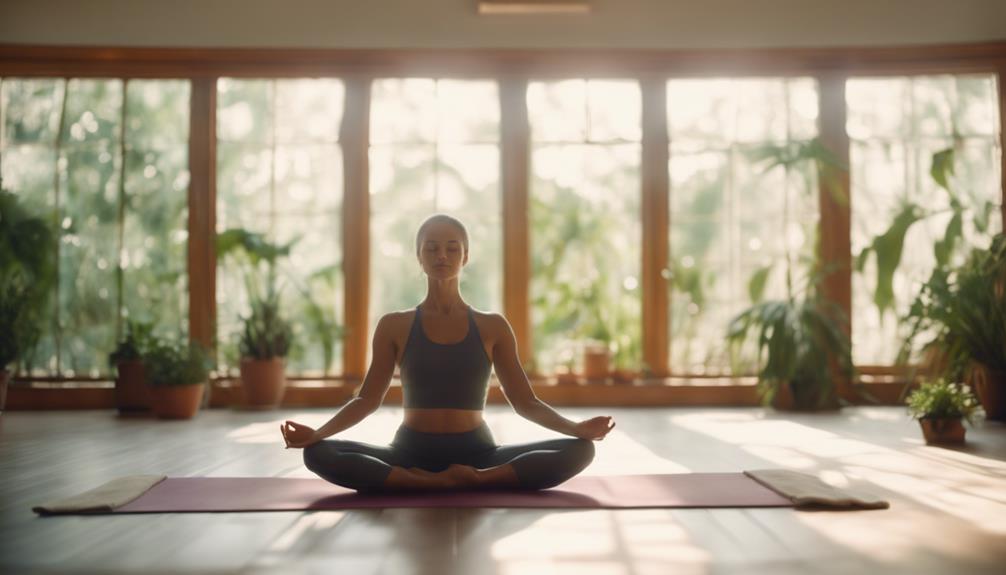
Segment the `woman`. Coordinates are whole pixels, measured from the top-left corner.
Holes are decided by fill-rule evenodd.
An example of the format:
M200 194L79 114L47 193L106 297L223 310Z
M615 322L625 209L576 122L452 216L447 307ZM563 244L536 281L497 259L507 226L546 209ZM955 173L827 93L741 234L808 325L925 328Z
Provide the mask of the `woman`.
M428 279L428 295L416 309L387 314L378 321L373 340L373 359L359 393L318 430L289 420L280 426L287 447L304 448L304 462L310 470L332 483L361 491L428 490L501 487L543 489L558 485L583 470L595 455L592 440L602 440L615 424L607 415L576 422L564 418L536 397L518 359L515 337L507 320L501 315L474 311L460 296L459 277L468 260L468 235L461 221L443 214L429 217L419 228L416 240L417 257ZM518 445L497 446L482 416L487 394L490 371L494 367L503 390L516 412L529 420L571 437ZM397 363L400 367L405 412L403 421L390 447L327 438L358 423L380 407Z

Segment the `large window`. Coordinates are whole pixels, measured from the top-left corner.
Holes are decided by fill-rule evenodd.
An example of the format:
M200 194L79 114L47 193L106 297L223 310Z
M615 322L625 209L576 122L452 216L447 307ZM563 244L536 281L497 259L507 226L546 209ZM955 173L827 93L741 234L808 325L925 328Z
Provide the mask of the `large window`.
M1002 192L997 95L994 76L964 76L854 78L847 81L848 133L851 141L852 253L860 257L860 272L853 277L853 352L858 364L893 364L905 329L899 322L937 263L935 248L959 213L962 238L948 261L959 260L970 246L987 246L992 233L1002 229L999 208Z
M0 62L0 89L0 174L4 188L51 221L59 236L56 277L41 339L24 362L36 379L103 379L110 376L107 358L130 320L153 322L161 335L185 334L216 343L219 375L235 376L243 321L252 312L248 279L267 280L268 264L249 262L277 247L274 270L283 313L295 331L286 371L295 380L352 381L366 369L371 336L381 314L416 307L426 292L426 279L415 256L415 233L422 220L439 211L459 218L468 226L472 257L461 278L461 294L477 309L507 313L534 380L602 365L590 351L607 349L612 386L631 371L714 385L757 372L753 349L731 349L726 338L731 318L756 303L806 295L813 285L845 307L852 323L853 359L867 379L893 376L911 308L924 284L1002 231L1001 97L996 48L967 46L930 57L908 50L884 50L893 71L903 64L906 75L877 76L876 63L851 59L845 50L757 54L744 69L683 55L587 63L555 54L500 56L475 73L466 59L393 53L317 60L313 78L276 78L277 62L306 65L298 56L269 53L269 58L208 52L204 79L138 79L127 75L164 78L192 61L189 53L155 60L126 50L108 62L96 51L86 60L33 55L58 77L31 77L17 57ZM217 261L215 284L203 268L223 232L249 242ZM217 317L189 317L189 309L212 309ZM700 77L688 72L699 60L710 66ZM580 382L603 380L598 368ZM120 77L92 78L98 69ZM190 162L188 153L215 155ZM944 74L912 75L923 68Z
M501 210L499 180L499 96L495 81L471 81L411 78L374 80L371 93L370 148L371 277L370 324L371 331L382 314L415 307L427 293L424 278L416 257L415 234L422 220L437 211L459 218L467 226L470 242L470 262L462 273L461 286L462 296L477 309L501 311L502 292Z
M812 79L720 79L670 80L667 85L667 110L670 145L670 304L669 308L671 372L679 374L731 373L731 358L724 339L730 318L756 301L787 296L787 269L792 280L790 294L801 295L807 280L808 259L813 253L817 223L817 183L814 162L788 162L800 146L807 146L817 135L818 98L816 84Z
M180 80L32 79L4 78L1 85L3 122L0 149L3 185L41 213L50 214L60 231L57 288L40 343L29 354L27 363L33 374L72 377L98 377L108 374L108 353L112 351L126 319L155 323L160 334L187 330L186 243L186 209L188 182L188 140L189 82Z
M341 250L342 160L339 136L344 106L344 84L338 79L242 80L225 78L218 81L218 184L217 233L237 228L262 235L271 245L290 246L289 253L274 260L275 285L282 290L282 310L294 329L294 345L288 358L288 374L320 375L341 369L342 295ZM217 332L223 353L220 357L222 369L234 368L237 358L237 338L241 330L241 318L251 313L247 285L250 262L241 255L218 262L217 296L218 314ZM268 266L261 263L254 271L260 286L268 281Z
M533 82L528 86L527 103L532 136L532 157L530 202L532 278L531 291L535 369L547 373L558 368L579 369L584 344L601 344L614 354L615 365L627 369L639 369L641 360L641 229L640 218L641 96L638 82L613 80L568 80L553 82Z

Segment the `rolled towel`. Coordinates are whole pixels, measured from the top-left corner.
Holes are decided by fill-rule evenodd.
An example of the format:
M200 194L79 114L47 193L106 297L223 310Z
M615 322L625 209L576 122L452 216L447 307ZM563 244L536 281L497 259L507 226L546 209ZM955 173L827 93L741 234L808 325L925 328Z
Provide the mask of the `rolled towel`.
M121 477L107 482L101 486L77 495L52 501L33 507L33 511L42 515L46 515L66 513L110 513L115 509L137 498L165 479L165 475L134 475Z
M783 469L746 470L744 473L759 483L789 499L798 507L826 507L838 509L885 509L890 507L888 502L857 489L838 488L822 481L817 477L805 473Z

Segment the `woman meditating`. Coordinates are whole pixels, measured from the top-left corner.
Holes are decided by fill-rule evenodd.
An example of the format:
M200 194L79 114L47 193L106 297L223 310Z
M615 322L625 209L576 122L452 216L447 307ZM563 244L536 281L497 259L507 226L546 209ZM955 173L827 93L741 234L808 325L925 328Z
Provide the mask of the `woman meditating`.
M543 489L559 485L584 469L594 457L593 440L602 440L615 425L611 417L602 416L576 422L566 419L536 397L518 359L515 337L507 320L502 315L475 311L463 301L458 287L461 270L468 263L469 243L466 229L459 220L442 214L429 217L419 228L416 240L417 257L428 279L428 296L413 310L390 313L380 319L373 338L372 362L359 393L318 430L289 420L280 426L287 447L304 448L303 458L308 469L332 483L360 491L435 490L462 488L502 488ZM482 416L492 367L508 400L518 414L547 428L572 437L515 445L497 445ZM390 446L379 446L353 441L327 438L353 426L378 409L388 389L396 364L400 366L405 416Z

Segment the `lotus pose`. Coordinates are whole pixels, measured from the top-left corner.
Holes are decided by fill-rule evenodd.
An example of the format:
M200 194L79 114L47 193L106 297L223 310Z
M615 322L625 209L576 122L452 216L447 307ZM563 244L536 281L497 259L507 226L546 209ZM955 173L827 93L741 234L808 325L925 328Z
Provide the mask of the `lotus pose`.
M427 297L413 310L390 313L381 318L374 333L372 362L359 393L318 430L289 420L280 426L287 448L302 448L306 467L329 482L360 491L437 490L463 488L495 488L544 489L560 484L583 470L594 458L594 440L602 440L614 426L612 418L604 415L575 423L563 417L536 397L518 359L515 337L507 320L498 314L475 311L460 296L459 277L470 256L467 232L460 220L441 214L428 218L418 229L416 241L417 257L428 280ZM515 445L497 445L482 416L492 367L509 402L518 414L547 428L572 437ZM388 389L396 363L400 368L405 417L389 447L328 438L354 425L379 408Z

